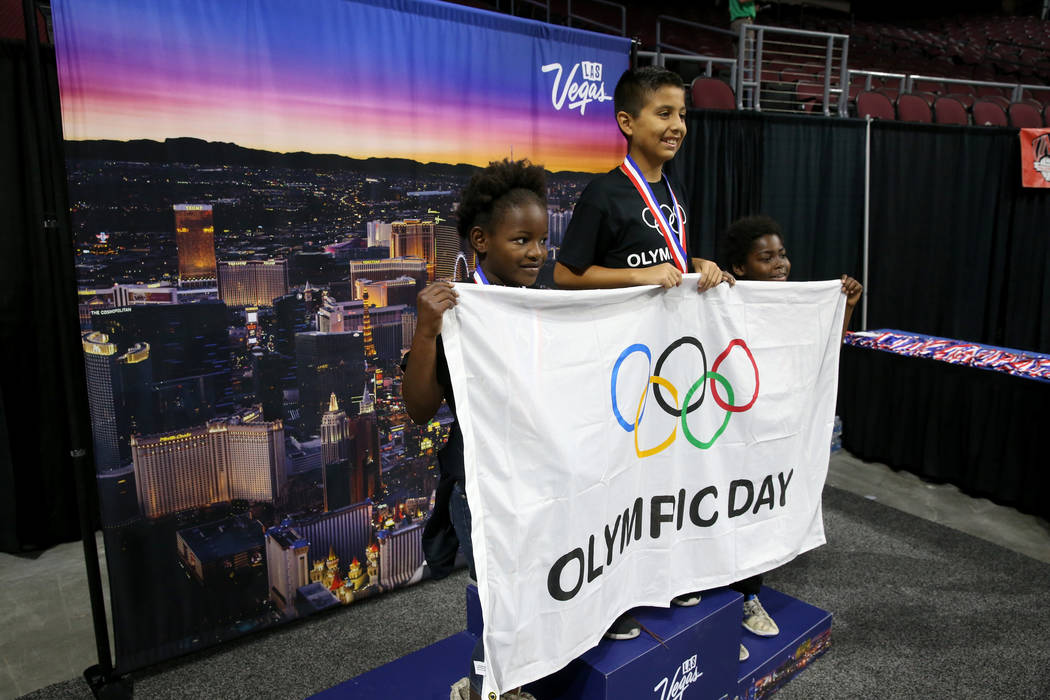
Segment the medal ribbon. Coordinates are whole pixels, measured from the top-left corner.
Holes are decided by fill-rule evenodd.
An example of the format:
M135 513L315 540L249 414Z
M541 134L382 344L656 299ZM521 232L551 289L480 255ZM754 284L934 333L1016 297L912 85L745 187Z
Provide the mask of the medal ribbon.
M473 280L475 284L489 285L490 283L485 276L483 271L480 265L477 265L475 270L473 274Z
M641 174L640 170L632 157L628 155L620 168L632 183L653 215L658 227L666 242L676 266L684 274L689 272L686 256L686 244L684 218L683 213L678 203L668 178L664 174L664 180L672 201L673 209L678 222L678 231L673 229L664 215L660 206L649 184Z

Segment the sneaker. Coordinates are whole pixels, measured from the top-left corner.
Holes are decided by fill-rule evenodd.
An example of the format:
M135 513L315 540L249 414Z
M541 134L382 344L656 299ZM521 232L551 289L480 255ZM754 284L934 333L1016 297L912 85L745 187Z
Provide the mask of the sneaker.
M778 627L765 610L757 597L754 597L743 602L743 627L754 634L759 636L766 637L776 636L780 631Z
M746 647L742 644L740 644L739 651L739 661L742 662L748 659L750 655Z
M618 617L606 632L604 638L615 640L627 640L635 638L640 635L641 629L638 623L631 617L625 614Z
M692 593L687 593L676 597L671 600L671 604L681 607L691 607L697 605L701 600L701 592L694 592Z

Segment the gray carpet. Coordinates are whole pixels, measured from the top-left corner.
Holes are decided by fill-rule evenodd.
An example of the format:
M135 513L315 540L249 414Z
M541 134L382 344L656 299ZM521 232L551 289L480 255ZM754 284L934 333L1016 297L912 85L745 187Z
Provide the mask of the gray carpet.
M828 544L767 575L767 584L834 613L831 650L776 695L781 700L825 698L1050 698L1050 565L828 486L823 497ZM254 637L158 666L134 676L135 698L304 698L465 628L463 592L468 577L461 571L441 582L429 582ZM23 696L28 699L92 697L83 679L75 679Z

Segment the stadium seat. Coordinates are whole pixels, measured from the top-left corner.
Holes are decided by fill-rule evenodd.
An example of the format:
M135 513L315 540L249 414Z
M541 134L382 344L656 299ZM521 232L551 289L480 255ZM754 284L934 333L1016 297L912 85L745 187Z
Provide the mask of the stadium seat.
M732 110L736 109L736 100L732 89L727 83L715 78L697 77L691 84L692 105L694 108L705 109Z
M954 93L947 96L959 102L965 109L969 110L972 106L976 99L972 94L964 93Z
M896 104L897 110L897 116L900 121L927 123L932 122L932 117L930 107L924 98L920 96L906 93L899 96Z
M972 109L973 121L975 125L1007 126L1008 124L1005 112L999 104L991 100L980 99L975 102Z
M888 97L880 92L861 92L857 98L857 113L858 117L863 118L870 116L875 119L892 120L896 120L893 104Z
M1029 104L1023 103L1014 103L1009 106L1008 113L1010 126L1021 128L1041 128L1043 125L1043 120L1038 109Z
M936 100L933 106L934 122L940 124L952 124L965 125L969 123L969 117L965 107L960 101L951 97L941 97Z

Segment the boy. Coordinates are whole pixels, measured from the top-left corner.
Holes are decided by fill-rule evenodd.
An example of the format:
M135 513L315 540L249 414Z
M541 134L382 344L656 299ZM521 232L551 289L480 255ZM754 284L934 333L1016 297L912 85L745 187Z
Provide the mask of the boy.
M628 142L628 154L622 166L592 180L583 192L575 208L554 269L555 284L564 289L612 288L656 284L668 289L681 283L683 274L691 270L700 273L697 290L703 292L725 280L732 284L734 279L711 261L686 257L686 213L677 195L684 189L672 185L662 168L677 153L686 135L684 87L680 76L655 65L626 71L618 82L613 95L618 126ZM641 632L637 622L625 615L616 620L605 636L614 639L632 639ZM696 605L700 599L698 592L677 597L671 602L683 606Z
M791 263L788 257L780 225L769 216L756 215L741 218L733 222L726 232L725 251L725 261L738 279L757 281L788 281L791 269ZM743 628L760 637L777 636L779 628L765 610L758 597L764 577L760 574L734 583L729 587L745 595ZM844 273L841 277L842 293L846 295L846 305L842 330L843 338L847 330L853 311L863 291L862 284ZM746 659L748 655L745 645L740 646L740 661Z

